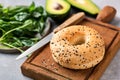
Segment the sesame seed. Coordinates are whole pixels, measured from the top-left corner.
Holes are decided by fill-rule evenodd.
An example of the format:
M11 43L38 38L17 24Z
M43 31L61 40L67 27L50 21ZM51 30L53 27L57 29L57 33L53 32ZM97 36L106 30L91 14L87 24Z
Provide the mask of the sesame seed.
M97 35L96 38L99 38Z
M77 53L78 53L77 49L76 52Z
M95 45L94 48L97 48L97 45Z
M51 44L54 44L54 42L51 42Z
M78 56L78 54L74 54L77 56Z
M55 51L58 53L60 51Z
M54 66L54 63L52 63L51 66Z
M73 64L76 65L78 64Z
M61 39L64 41L65 41L65 39Z
M82 52L85 53L87 52Z
M82 66L85 67L85 65Z

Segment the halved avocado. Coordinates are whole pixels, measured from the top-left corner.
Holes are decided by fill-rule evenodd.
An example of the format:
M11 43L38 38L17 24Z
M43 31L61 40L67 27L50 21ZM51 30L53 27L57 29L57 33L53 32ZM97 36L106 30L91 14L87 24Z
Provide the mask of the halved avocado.
M90 14L94 15L98 14L100 10L96 4L90 0L67 0L71 5L86 12Z
M71 7L69 3L64 0L46 0L46 4L45 7L46 11L48 14L49 15L53 18L56 19L62 19L69 13L70 9L70 7Z

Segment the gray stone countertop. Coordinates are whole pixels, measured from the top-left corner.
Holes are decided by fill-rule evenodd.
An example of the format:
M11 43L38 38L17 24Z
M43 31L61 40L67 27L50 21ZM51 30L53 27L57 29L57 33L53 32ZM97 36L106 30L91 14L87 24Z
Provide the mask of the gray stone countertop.
M20 67L22 64L26 59L26 58L21 59L17 61L15 59L19 54L20 53L14 54L10 54L0 53L0 80L33 80L29 78L22 75L20 68ZM120 50L119 50L114 58L104 73L100 80L120 80ZM116 8L117 10L117 14L115 18L111 23L112 24L117 26L120 27L120 0L92 0L101 8L102 8L106 5L110 5ZM24 5L29 4L33 1L31 0L0 0L0 3L6 5L4 6L15 5ZM44 7L45 1L46 0L32 0L38 5L43 5Z

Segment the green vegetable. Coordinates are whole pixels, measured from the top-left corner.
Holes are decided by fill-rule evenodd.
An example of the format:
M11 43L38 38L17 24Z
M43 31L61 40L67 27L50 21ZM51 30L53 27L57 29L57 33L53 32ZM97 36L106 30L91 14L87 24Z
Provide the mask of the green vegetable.
M53 19L58 21L65 20L65 18L68 14L70 10L71 7L69 3L67 2L65 1L67 0L46 0L46 3L45 7L46 11L50 17L54 18Z
M35 4L33 1L30 6L14 6L14 7L12 6L5 8L0 4L0 44L3 45L4 45L10 48L15 48L22 52L21 47L29 47L33 45L41 39L39 38L38 37L37 39L36 34L42 34L42 33L45 28L45 23L47 16L45 13L45 12L42 6L35 6Z
M93 2L91 1L93 0L67 0L71 5L75 7L88 13L92 15L94 15L98 14L100 10L97 5Z

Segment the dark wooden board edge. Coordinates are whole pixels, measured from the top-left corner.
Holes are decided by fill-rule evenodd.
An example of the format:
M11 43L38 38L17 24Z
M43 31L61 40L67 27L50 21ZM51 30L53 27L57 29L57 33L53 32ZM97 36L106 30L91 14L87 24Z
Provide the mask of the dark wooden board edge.
M99 64L95 67L90 75L87 75L89 76L85 79L88 80L99 80L100 77L107 67L115 55L118 50L120 46L120 28L117 27L110 24L107 24L99 21L95 21L93 20L95 19L87 18L88 17L84 18L92 22L94 21L94 23L97 24L103 25L109 28L118 32L118 35L117 33L116 37L112 43L115 43L109 47L111 49L108 49L108 53L110 54L110 57L109 59L105 59L108 57L109 57L109 55L104 56L106 57L100 64ZM32 55L32 56L27 59L23 64L21 67L22 73L27 76L30 77L32 76L27 74L30 73L30 72L27 72L29 68L30 70L31 68L31 73L32 72L35 72L33 71L35 69L33 68L34 69L32 71L31 67L25 68L26 66L30 66L30 65L33 66L33 63L32 65L29 63L33 60L32 59L36 58L34 57L38 55L37 53L40 51L38 50L33 54ZM117 48L113 51L110 50L114 47ZM104 65L104 62L108 64ZM52 79L53 80L53 79L49 77L50 79L48 80ZM34 76L34 77L35 78L37 75ZM117 43L118 46L116 46Z
M114 39L114 40L111 45L107 51L107 54L106 54L104 59L94 68L92 72L87 79L88 80L99 80L102 75L112 60L116 54L120 47L120 33L118 33ZM114 50L113 51L113 49L114 49Z
M27 76L34 79L35 80L66 80L69 79L65 77L50 71L46 69L41 67L41 69L39 65L39 67L36 65L29 63L25 62L27 63L23 63L23 66L21 66L22 71L23 75ZM35 73L35 72L37 73L35 74L31 74L31 73ZM37 71L39 72L37 72L36 71ZM47 75L46 76L46 74L47 74Z
M117 26L115 26L111 24L106 23L93 19L94 18L85 17L85 19L95 24L100 24L98 25L104 26L110 29L120 32L120 28Z

